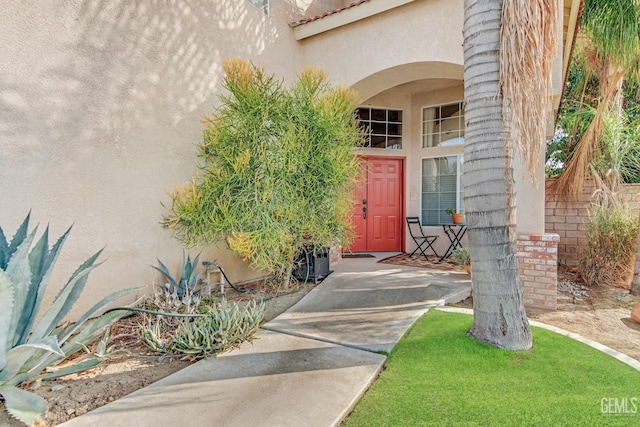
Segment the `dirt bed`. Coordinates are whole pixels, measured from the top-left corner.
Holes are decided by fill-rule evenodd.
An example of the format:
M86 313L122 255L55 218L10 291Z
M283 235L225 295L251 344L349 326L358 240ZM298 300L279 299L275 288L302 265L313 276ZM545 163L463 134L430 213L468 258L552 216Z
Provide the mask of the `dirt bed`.
M191 362L181 360L177 357L168 357L151 354L137 334L138 315L117 322L112 329L113 343L118 350L104 359L96 368L77 374L69 375L59 379L31 385L29 389L47 400L48 410L45 420L36 422L37 427L54 426L95 409L146 386L188 366ZM277 292L263 283L253 283L243 286L247 293L238 293L227 287L227 298L232 301L245 301L265 299L265 321L269 321L292 306L314 287L314 283L309 283L291 293ZM22 423L8 417L0 401L0 427L25 427Z

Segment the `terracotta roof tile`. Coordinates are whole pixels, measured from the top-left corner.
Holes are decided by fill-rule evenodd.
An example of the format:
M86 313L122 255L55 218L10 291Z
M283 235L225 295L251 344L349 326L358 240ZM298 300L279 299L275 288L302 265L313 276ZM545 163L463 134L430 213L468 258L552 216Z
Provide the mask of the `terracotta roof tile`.
M342 8L336 9L314 17L310 17L288 24L292 27L303 25L326 17L332 15L336 14L348 9L358 6L362 4L371 1L369 0L358 0Z

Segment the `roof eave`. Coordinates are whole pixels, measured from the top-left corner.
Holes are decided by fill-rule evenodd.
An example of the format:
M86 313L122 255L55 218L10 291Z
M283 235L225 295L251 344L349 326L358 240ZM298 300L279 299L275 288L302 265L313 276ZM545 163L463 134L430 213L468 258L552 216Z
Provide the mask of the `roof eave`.
M353 7L342 10L338 13L333 13L311 21L302 23L295 23L289 24L293 29L295 39L299 41L331 30L369 17L415 1L416 0L387 0L383 1L371 1L363 3Z

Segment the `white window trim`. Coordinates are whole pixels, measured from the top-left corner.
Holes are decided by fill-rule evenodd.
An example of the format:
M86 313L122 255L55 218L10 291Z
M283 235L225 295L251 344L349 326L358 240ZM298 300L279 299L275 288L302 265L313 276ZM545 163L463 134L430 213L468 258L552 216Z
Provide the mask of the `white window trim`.
M419 133L420 137L420 145L419 143L420 148L426 150L430 149L434 149L444 147L443 145L432 147L424 147L424 121L425 123L424 115L424 111L429 108L433 108L447 106L455 104L462 104L462 108L465 112L465 118L466 116L466 110L464 110L464 99L459 99L457 100L453 100L449 102L446 102L422 106L420 110L420 129Z
M459 166L464 164L464 154L462 146L460 146L460 152L423 156L420 159L420 192L419 207L420 219L423 227L436 227L440 224L431 224L424 222L423 213L423 199L424 195L423 188L423 161L427 159L433 159L456 156L457 158L458 166L456 169L456 212L460 212L461 182L461 177L463 173L462 168ZM430 147L429 149L437 149L440 147Z

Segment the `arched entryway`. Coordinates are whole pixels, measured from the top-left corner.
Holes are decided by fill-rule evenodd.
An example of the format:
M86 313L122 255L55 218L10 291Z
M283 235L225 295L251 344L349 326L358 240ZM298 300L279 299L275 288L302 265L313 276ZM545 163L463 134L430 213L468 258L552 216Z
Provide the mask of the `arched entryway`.
M431 114L436 110L449 111L444 107L455 106L460 110L463 99L462 67L456 64L423 62L400 65L375 73L352 85L363 97L358 110L359 123L369 132L367 146L358 150L366 170L364 183L361 188L355 188L355 204L352 217L357 238L349 250L353 252L401 251L412 250L413 243L406 241L405 216L423 217L423 225L431 235L441 234L440 220L434 220L430 214L433 209L433 199L450 190L457 196L462 181L456 181L451 189L441 189L436 192L425 184L434 172L427 167L435 160L461 157L463 148L461 144L452 145L441 142L451 138L454 130L460 141L464 128L462 110L450 117L446 114ZM445 183L444 171L438 169L435 173L444 175L438 183ZM455 119L458 126L450 126ZM435 245L446 244L445 239ZM443 212L447 206L437 210Z

